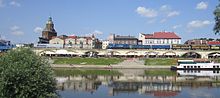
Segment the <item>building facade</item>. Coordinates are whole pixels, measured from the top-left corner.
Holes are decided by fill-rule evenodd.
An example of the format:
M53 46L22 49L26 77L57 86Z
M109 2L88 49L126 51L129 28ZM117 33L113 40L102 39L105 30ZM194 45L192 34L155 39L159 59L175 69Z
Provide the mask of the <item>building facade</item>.
M82 49L93 49L94 47L94 43L92 39L92 37L86 37L74 36L70 36L66 39L65 40L65 46L69 48Z
M49 44L60 44L64 45L65 43L65 39L69 36L63 35L55 37L53 37L49 42Z
M51 17L49 17L48 22L47 20L46 25L43 31L42 32L42 37L39 37L39 42L37 42L41 44L45 44L49 43L49 42L52 38L57 36L57 33L55 29L54 28L54 24Z
M193 40L188 40L183 44L194 45L206 45L208 42L208 40L204 40L196 39L191 39Z
M50 44L56 44L63 45L64 48L68 48L81 49L101 49L101 45L98 39L93 36L91 37L75 36L67 36L63 35L61 36L55 37L50 40L49 43Z
M102 40L102 49L107 49L108 45L109 45L109 41L108 40L104 40L103 42Z
M145 45L162 45L177 44L181 44L181 38L173 32L155 32L152 34L146 34L140 33L139 36L139 40L141 40L142 44Z
M124 36L112 34L108 37L109 43L114 44L124 44L137 45L138 43L138 39L133 36Z

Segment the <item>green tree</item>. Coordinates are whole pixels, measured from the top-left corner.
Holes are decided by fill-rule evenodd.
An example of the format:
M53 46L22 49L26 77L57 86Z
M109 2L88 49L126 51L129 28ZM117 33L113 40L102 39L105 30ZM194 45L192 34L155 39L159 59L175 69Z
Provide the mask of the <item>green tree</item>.
M216 8L214 12L215 18L215 25L213 31L214 29L215 34L219 34L220 32L220 3ZM219 2L220 2L220 1L219 0Z
M48 62L35 54L34 52L29 49L21 48L13 50L12 50L5 54L4 56L0 57L0 97L3 98L52 98L57 97L56 88L56 82L54 77L52 68L50 67Z

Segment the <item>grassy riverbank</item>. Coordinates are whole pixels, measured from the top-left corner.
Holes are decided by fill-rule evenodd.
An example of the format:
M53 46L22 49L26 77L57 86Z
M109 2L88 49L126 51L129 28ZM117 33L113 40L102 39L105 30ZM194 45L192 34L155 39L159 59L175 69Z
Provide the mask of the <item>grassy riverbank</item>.
M165 66L176 65L177 64L177 60L184 59L185 59L189 60L193 58L188 58L190 59L186 58L147 58L149 59L145 59L145 65L148 66L154 66L158 65L162 66L160 65ZM217 63L220 63L220 59L208 59Z
M145 75L152 76L175 76L176 74L176 72L168 70L145 70Z
M86 70L74 69L60 68L55 68L54 71L56 76L67 76L82 75L122 75L122 73L118 72L119 71L107 70Z
M145 65L150 66L161 65L159 66L163 65L165 66L176 65L177 63L177 59L169 58L148 58L150 59L145 59Z
M103 65L116 64L123 61L123 59L117 58L54 58L53 61L54 59L54 64L70 64L85 65Z

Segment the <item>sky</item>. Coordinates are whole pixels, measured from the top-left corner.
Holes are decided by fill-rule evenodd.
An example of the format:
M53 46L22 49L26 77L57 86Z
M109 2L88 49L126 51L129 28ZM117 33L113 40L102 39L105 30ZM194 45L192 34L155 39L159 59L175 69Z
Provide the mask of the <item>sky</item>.
M2 39L10 40L13 43L37 43L39 37L41 36L41 32L44 27L46 22L50 16L53 18L55 29L59 35L65 35L88 36L94 34L98 39L105 40L110 34L125 35L129 35L138 37L139 33L151 34L155 32L165 31L174 32L182 38L182 43L187 40L197 38L220 38L220 35L215 35L213 31L214 24L215 24L213 12L218 4L218 0L0 0L0 34Z

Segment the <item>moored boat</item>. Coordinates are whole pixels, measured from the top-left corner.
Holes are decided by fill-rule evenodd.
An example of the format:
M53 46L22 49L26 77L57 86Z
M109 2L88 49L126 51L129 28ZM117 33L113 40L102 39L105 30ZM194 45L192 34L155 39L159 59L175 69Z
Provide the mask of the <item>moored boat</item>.
M178 60L177 65L178 66L171 66L171 70L220 70L220 63L215 63L211 61L207 60L198 60L194 59L196 60Z

